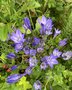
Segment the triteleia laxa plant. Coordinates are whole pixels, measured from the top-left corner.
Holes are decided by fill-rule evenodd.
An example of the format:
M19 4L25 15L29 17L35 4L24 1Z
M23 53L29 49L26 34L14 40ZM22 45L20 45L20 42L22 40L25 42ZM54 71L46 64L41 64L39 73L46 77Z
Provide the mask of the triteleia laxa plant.
M51 18L46 18L45 16L41 16L43 17L37 19L37 24L39 27L36 29L37 26L36 26L34 30L32 29L30 21L28 17L24 18L24 24L22 26L23 30L25 30L25 33L22 33L20 29L16 29L15 31L10 34L10 39L9 39L12 43L11 45L13 49L14 47L14 52L11 52L7 54L7 59L12 62L13 60L14 62L12 67L10 67L11 71L13 71L17 69L17 72L14 74L9 75L6 80L7 83L13 83L17 82L24 76L29 78L30 80L31 78L32 83L31 83L34 89L35 90L45 90L41 88L44 88L44 84L43 80L50 77L45 76L46 74L44 73L48 73L49 70L53 70L57 65L61 64L62 60L63 62L67 62L64 60L70 60L68 59L72 58L72 51L67 51L63 49L66 47L68 40L67 38L62 38L61 35L61 30L55 28L54 25L54 24ZM20 71L23 70L25 71L19 73L19 71ZM52 88L51 84L50 83L50 88ZM21 59L19 62L19 58L21 57ZM37 72L36 75L35 74L35 72ZM42 77L43 74L44 76ZM33 76L35 75L35 77Z

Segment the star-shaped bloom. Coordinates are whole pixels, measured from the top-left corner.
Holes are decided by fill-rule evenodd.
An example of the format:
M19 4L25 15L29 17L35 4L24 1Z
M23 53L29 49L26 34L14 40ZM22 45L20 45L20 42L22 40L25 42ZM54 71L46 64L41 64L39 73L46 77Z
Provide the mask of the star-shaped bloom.
M53 68L53 65L58 64L58 61L56 59L57 57L52 54L50 56L46 57L47 64L52 68Z
M54 48L53 55L56 56L57 56L57 58L61 56L62 52L61 52L56 48L55 50Z
M26 55L29 55L30 54L30 50L28 46L25 46L23 50Z
M62 32L60 30L55 28L54 37L54 38Z
M53 25L52 20L53 19L49 18L48 19L44 16L43 15L41 21L39 18L38 21L41 26L40 32L41 34L45 34L49 35L53 33L51 32Z
M34 49L30 49L30 54L31 56L35 56L36 54L36 50Z
M38 21L40 25L46 25L47 19L43 14L42 19L39 19L38 17Z
M46 35L51 35L52 33L52 31L47 30L45 31Z
M50 18L48 18L46 22L46 26L45 24L46 29L51 31L53 26L52 19Z
M16 30L16 33L13 32L11 38L12 41L14 41L14 43L21 43L25 41L24 36L25 35L21 33L20 30Z
M33 46L38 45L40 43L40 39L36 37L34 37L34 39Z
M68 51L64 53L63 52L62 56L64 60L70 60L68 59L72 58L72 51Z
M42 86L40 81L38 80L33 84L35 85L33 85L35 90L42 90Z
M31 67L27 67L25 71L26 74L30 75L32 72L32 68Z
M41 60L43 62L47 63L47 60L48 56L44 56Z
M38 47L37 50L38 54L39 53L43 52L44 49L42 47Z
M29 59L29 63L30 67L33 67L37 65L38 59L37 61L36 57L30 57Z
M65 46L67 43L67 39L64 39L59 42L59 46Z
M31 26L30 21L28 17L25 17L24 20L24 25L23 25L25 29L30 29L31 31Z
M41 69L45 70L47 68L47 64L44 62L42 62L40 66Z
M23 43L18 43L16 44L15 45L15 49L16 53L22 50L23 48Z

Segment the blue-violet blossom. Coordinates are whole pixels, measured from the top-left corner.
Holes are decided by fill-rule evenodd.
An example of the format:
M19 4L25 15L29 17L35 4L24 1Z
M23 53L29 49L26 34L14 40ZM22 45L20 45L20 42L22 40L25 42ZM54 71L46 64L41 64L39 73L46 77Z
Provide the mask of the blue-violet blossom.
M10 70L14 70L18 68L17 67L19 66L15 65L11 67Z
M55 28L54 38L62 32L60 30Z
M34 37L34 39L33 46L38 45L40 43L40 39L36 37Z
M25 41L24 36L25 35L21 33L20 30L16 30L16 33L13 32L11 38L12 41L14 41L14 43L21 43Z
M41 21L39 18L38 21L41 26L40 34L41 32L41 34L45 34L49 35L53 33L51 31L53 26L52 19L48 18L50 19L48 19L44 16L43 15Z
M29 59L29 63L30 67L33 67L37 65L38 59L37 61L36 57L30 57Z
M62 56L64 60L70 60L68 59L72 58L72 51L68 51L64 53L63 52Z
M40 66L40 68L44 70L48 67L46 63L44 62L42 62Z
M58 58L52 54L50 56L46 56L45 58L46 60L46 62L52 69L54 64L58 64L58 61L56 59Z
M30 50L28 46L25 46L23 50L26 55L29 55L30 54Z
M30 75L32 72L32 68L31 67L27 67L25 71L26 74Z
M59 42L59 46L65 46L67 43L67 39L64 39Z
M33 85L35 90L42 90L42 86L40 81L38 80L33 84L35 85Z
M44 49L42 47L38 47L37 50L38 54L39 53L43 52Z
M61 56L62 52L60 52L57 48L53 50L53 55L56 56L57 56L57 58Z
M8 59L13 59L17 56L13 53L9 53L7 56Z
M24 18L24 25L23 25L25 29L30 29L31 31L31 26L29 18L25 17L27 18Z
M34 49L30 49L30 55L35 56L36 54L36 50Z
M23 43L18 43L16 44L15 45L15 49L16 53L22 50L23 48Z
M9 76L8 75L6 82L12 84L10 83L14 83L18 81L22 76L21 74L14 74Z

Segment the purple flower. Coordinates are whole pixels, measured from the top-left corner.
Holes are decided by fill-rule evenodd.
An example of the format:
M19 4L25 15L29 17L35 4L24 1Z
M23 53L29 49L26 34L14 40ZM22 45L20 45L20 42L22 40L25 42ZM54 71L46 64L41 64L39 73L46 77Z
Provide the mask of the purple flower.
M62 52L61 52L56 48L55 50L54 48L53 55L56 56L57 56L57 58L61 56Z
M40 34L47 34L45 33L46 29L44 25L41 25Z
M46 26L45 24L46 29L51 31L53 26L52 19L48 18L50 19L47 19Z
M47 30L46 31L46 35L51 35L53 33L51 31Z
M38 59L37 61L36 57L30 57L29 59L29 63L30 67L33 67L37 65Z
M17 56L13 53L9 53L7 56L8 59L13 59Z
M50 56L46 57L47 64L48 64L52 69L54 64L58 64L58 61L56 59L57 57L51 54Z
M6 82L12 84L10 83L14 83L18 81L22 76L21 74L14 74L9 76L8 75Z
M41 32L41 34L45 34L49 35L53 33L51 31L53 26L52 19L48 18L50 19L48 19L44 16L43 15L41 21L39 18L38 21L41 26L40 34Z
M15 49L16 53L22 50L23 48L23 43L18 43L16 44L15 45Z
M25 35L21 33L20 30L16 30L16 33L13 32L11 38L12 41L14 41L14 43L21 43L25 41L24 36Z
M55 28L54 38L62 32L60 30Z
M35 56L36 54L36 50L34 49L30 49L30 55Z
M65 46L67 43L67 39L64 39L59 42L59 46Z
M25 71L26 74L30 75L32 72L32 68L31 67L27 67Z
M29 49L27 46L23 49L25 54L28 55L35 56L36 54L36 50L34 49Z
M11 67L10 70L14 70L18 68L17 67L19 66L15 65Z
M35 90L42 90L42 86L40 81L38 80L33 84L35 85L33 85Z
M40 48L37 48L37 52L39 53L43 52L44 49L42 47L38 47Z
M43 62L47 63L48 56L44 56L41 60Z
M42 62L40 66L41 68L41 69L45 70L47 68L47 64L44 62Z
M29 55L30 54L30 50L28 46L26 46L23 50L26 55Z
M68 59L72 58L72 51L68 51L64 53L63 52L62 56L64 60L70 60Z
M34 41L33 44L34 46L39 44L40 43L40 39L36 37L34 37Z
M44 16L43 15L41 21L39 18L38 21L41 26L42 25L46 25L47 20L48 19Z
M25 29L30 29L31 31L31 26L29 18L25 17L27 18L24 18L24 25L23 25Z

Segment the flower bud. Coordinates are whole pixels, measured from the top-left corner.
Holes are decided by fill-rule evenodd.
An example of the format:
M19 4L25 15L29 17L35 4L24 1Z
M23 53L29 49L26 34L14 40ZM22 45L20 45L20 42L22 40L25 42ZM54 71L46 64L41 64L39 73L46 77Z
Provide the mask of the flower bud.
M22 74L14 74L9 76L8 75L6 82L12 84L10 83L14 83L18 81L22 76Z

